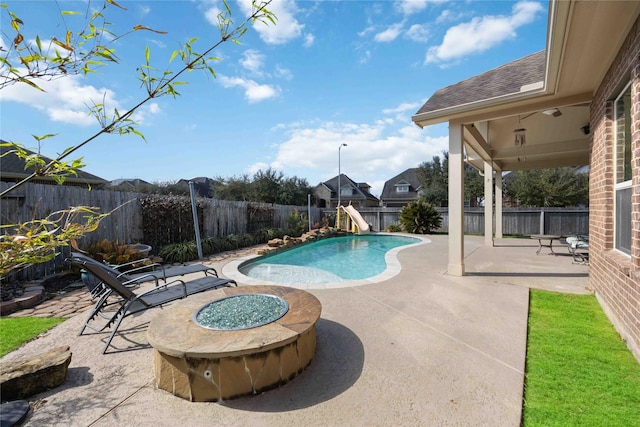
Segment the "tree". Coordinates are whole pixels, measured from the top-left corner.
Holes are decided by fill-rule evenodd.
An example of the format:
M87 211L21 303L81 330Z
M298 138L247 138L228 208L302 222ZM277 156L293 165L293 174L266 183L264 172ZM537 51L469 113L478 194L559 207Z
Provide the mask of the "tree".
M266 203L277 203L281 184L283 180L284 176L281 171L277 171L269 167L266 171L260 170L254 174L252 184L252 196L254 201L258 201Z
M418 176L421 186L420 196L423 200L436 206L448 206L448 152L443 151L442 157L435 155L430 162L424 162L418 166ZM475 199L476 200L484 198L484 180L472 166L465 164L464 171L464 176L465 200Z
M436 206L448 206L448 152L442 152L443 156L434 156L430 162L424 162L418 166L418 176L421 186L421 198L425 201Z
M537 207L553 207L588 206L588 175L577 171L569 166L562 168L528 170L513 172L512 178L505 180L505 194L516 201L520 206Z
M309 185L307 180L293 176L282 180L278 197L278 203L285 205L293 205L302 206L307 204L307 197L311 192L311 188Z
M246 201L252 200L252 195L251 182L248 175L245 174L239 177L235 176L227 179L219 177L215 180L219 183L214 186L214 198L221 200Z
M187 71L203 70L216 77L211 64L218 59L210 55L217 47L228 41L239 43L239 39L247 30L247 24L258 21L275 24L275 16L265 8L273 1L267 0L259 3L253 2L253 13L235 28L227 1L217 19L220 38L201 53L195 51L196 38L189 39L181 49L173 52L164 71L154 68L150 62L150 49L146 47L143 64L137 69L141 84L147 95L125 112L116 111L108 112L100 102L90 106L90 112L100 125L98 131L78 144L66 149L55 159L47 163L39 154L30 156L19 143L9 142L13 152L23 159L35 170L29 177L0 193L1 198L37 176L51 176L61 184L69 174L77 174L77 170L84 166L81 159L66 161L67 157L104 133L133 134L145 138L138 130L132 116L139 108L152 99L169 95L175 97L179 95L176 87L187 82L177 80ZM6 4L1 4L9 16L10 28L14 35L2 34L13 43L0 54L0 89L13 84L26 84L37 90L42 90L38 84L39 79L54 79L80 73L87 74L109 63L113 64L118 62L114 49L108 45L132 32L143 30L163 33L143 25L135 25L131 31L123 35L115 35L108 30L109 23L103 13L111 6L126 9L113 0L105 0L100 10L91 14L85 26L77 32L70 31L64 23L64 15L81 14L75 11L60 10L62 35L52 37L50 45L43 48L42 40L36 33L33 44L23 31L24 22L10 10ZM61 220L62 227L41 228L39 220L5 226L3 231L11 230L9 236L2 236L3 245L11 243L11 253L3 253L7 260L0 274L1 278L18 268L37 259L28 255L34 251L31 241L41 242L37 250L55 255L55 248L69 244L67 239L46 238L52 235L67 236L67 231L77 238L83 224ZM84 225L97 223L103 215L88 208L69 208L69 212L79 209L83 209L85 214L82 219ZM38 143L56 135L49 134L42 136L34 136ZM182 65L173 62L177 58L181 59Z
M216 178L216 182L214 188L214 198L225 200L233 200L250 201L266 203L273 203L287 205L305 205L307 202L307 195L311 190L306 179L301 179L295 176L291 177L286 177L282 172L269 168L266 170L260 170L254 174L251 180L246 174L239 177L235 177L225 179L220 177Z

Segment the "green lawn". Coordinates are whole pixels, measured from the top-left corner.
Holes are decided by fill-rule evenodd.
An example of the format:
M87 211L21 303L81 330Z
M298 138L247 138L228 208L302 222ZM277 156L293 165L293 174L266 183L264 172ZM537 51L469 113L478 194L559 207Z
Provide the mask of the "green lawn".
M526 427L537 426L640 426L640 364L636 361L607 318L593 295L569 295L533 290L530 297L529 330L528 335L523 423Z
M18 317L13 318L0 318L0 357L1 357L18 348L24 343L29 341L45 331L62 322L67 319L61 318Z

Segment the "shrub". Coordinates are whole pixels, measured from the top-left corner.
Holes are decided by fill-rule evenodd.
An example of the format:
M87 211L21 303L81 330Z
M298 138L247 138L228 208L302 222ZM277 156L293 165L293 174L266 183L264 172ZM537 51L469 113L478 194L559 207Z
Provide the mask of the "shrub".
M198 259L198 250L195 241L188 242L185 242L167 245L161 248L159 255L162 257L165 262L178 262L182 263Z
M389 232L398 232L402 231L402 227L398 224L392 224L388 226L387 225L386 231Z
M270 240L276 238L281 238L286 235L294 236L296 230L286 229L274 229L270 228L260 230L252 234L245 234L231 235L223 237L212 237L206 238L201 240L203 256L207 256L226 251L252 246L256 244L266 243ZM197 246L195 241L189 241L180 243L163 246L160 250L159 255L166 262L177 262L182 263L197 260L198 256Z
M146 259L146 257L143 253L136 249L134 245L126 245L123 243L119 243L116 241L105 240L91 242L82 248L82 252L84 252L94 259L114 265L120 265L130 263L139 260ZM134 268L140 266L137 264L132 264L127 267Z
M288 221L288 226L292 231L294 236L297 237L301 236L304 232L306 228L306 219L304 215L300 214L298 210L294 208L294 211L289 214Z
M439 228L442 220L440 215L434 206L422 200L418 200L410 203L404 207L400 213L400 223L406 232L417 234L426 234Z

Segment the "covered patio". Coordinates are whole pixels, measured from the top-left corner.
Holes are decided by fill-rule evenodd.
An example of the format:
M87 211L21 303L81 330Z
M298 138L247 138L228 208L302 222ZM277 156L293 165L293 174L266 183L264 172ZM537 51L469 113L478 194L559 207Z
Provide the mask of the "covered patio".
M411 119L420 127L445 122L449 124L449 237L447 274L454 276L463 276L475 270L465 264L465 238L463 232L463 171L466 162L484 174L485 224L484 245L489 247L502 236L502 173L507 171L589 165L590 171L589 235L590 285L607 315L638 360L640 356L640 165L640 31L640 2L607 1L550 0L546 49L437 91ZM495 227L492 221L495 205Z
M474 166L485 178L485 200L494 200L494 204L485 202L485 244L491 246L495 238L502 238L502 173L509 171L588 165L590 160L591 129L590 122L590 106L595 92L640 10L640 4L636 2L600 2L550 1L549 23L546 49L437 91L412 118L419 127L445 122L449 123L449 253L448 274L465 275L463 224L463 172L465 163ZM495 208L495 228L493 222Z

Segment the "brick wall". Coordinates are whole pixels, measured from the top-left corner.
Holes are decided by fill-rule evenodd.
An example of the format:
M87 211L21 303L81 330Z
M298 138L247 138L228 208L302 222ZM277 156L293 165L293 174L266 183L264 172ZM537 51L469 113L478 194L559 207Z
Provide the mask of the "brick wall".
M590 179L590 284L604 310L637 359L640 360L640 19L635 23L612 65L595 94L590 113L592 140ZM616 167L615 162L615 135L617 128L614 119L614 100L631 80L631 90L632 186L632 220L631 257L614 250L614 191Z

